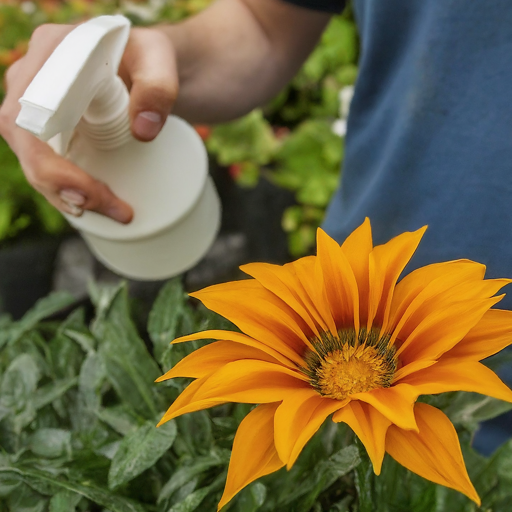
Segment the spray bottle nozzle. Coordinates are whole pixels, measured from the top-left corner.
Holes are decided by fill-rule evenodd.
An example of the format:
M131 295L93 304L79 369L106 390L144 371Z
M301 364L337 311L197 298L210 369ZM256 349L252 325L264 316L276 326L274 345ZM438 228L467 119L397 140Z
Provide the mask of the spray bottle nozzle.
M129 36L130 24L129 20L122 16L101 16L78 26L58 46L31 83L20 100L22 108L15 123L45 141L62 132L72 132L92 102L94 111L91 115L93 124L99 126L111 122L123 112L127 112L128 94L123 85L116 74ZM118 88L118 94L110 94L112 88ZM109 98L107 102L101 99Z

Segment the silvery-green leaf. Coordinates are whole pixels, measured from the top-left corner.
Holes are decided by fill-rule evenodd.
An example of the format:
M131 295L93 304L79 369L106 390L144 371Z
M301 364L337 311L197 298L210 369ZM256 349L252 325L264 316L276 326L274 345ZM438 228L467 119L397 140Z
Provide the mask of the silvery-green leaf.
M71 451L71 433L65 430L53 428L43 428L36 431L31 437L29 446L32 452L35 454L45 458L55 458L60 457Z
M37 301L33 308L32 308L14 325L9 342L14 343L25 333L37 325L40 321L70 305L75 301L72 295L66 292L54 292L47 296Z
M154 304L149 316L148 329L151 339L154 345L155 356L162 365L162 355L168 347L171 341L177 337L177 329L180 317L182 315L185 295L180 278L176 278L166 283L160 292Z
M178 468L172 475L169 481L165 484L160 493L158 499L158 503L159 503L168 498L177 490L196 476L204 472L213 467L226 465L229 461L230 454L229 450L216 450L211 452L211 454L191 459L189 463Z
M88 354L81 367L78 382L79 380L79 389L87 407L94 411L98 410L101 404L101 387L106 375L105 367L102 360L96 352L91 351Z
M115 296L102 319L98 319L95 326L95 331L100 341L98 352L104 363L108 379L121 399L130 405L139 414L148 419L153 419L156 415L157 411L163 407L157 406L158 397L154 381L161 373L159 367L148 352L131 319L130 314L126 289L122 288Z
M242 512L255 512L262 506L265 501L267 493L267 487L260 482L255 482L244 489L240 494L237 501L238 510Z
M129 408L123 405L119 405L115 406L103 408L96 412L97 417L99 418L117 432L124 436L138 427L140 422L138 421L141 417L136 416Z
M111 460L113 459L118 450L121 443L121 441L116 441L111 443L110 443L103 446L99 449L98 449L96 453L98 453L106 457Z
M40 377L39 370L33 358L28 354L21 354L13 360L2 377L1 388L0 403L6 407L10 408L16 413L21 411L32 398Z
M62 490L56 494L50 499L49 506L49 512L75 512L75 508L78 503L82 498L80 494L67 490Z
M0 480L4 475L8 475L14 478L18 478L23 482L39 493L48 496L53 496L63 490L71 491L113 512L144 512L143 507L137 503L117 495L90 482L79 482L61 479L48 472L11 465L6 467L0 465Z
M190 494L182 501L174 505L168 509L168 512L191 512L197 509L206 496L209 494L210 490L209 488L203 488L198 490L197 490Z
M36 390L34 397L35 408L39 409L51 403L61 397L70 389L76 385L78 380L75 376L67 379L56 380Z
M21 484L21 480L15 476L8 474L4 474L0 473L0 498L5 498L15 489Z
M20 485L12 492L10 494L7 501L8 510L11 512L42 512L46 509L48 501L46 498L33 491L28 487L24 485Z
M512 404L490 397L474 393L456 393L450 403L444 410L454 424L461 424L471 429L476 428L477 424L483 421L494 418L506 412L512 410Z
M144 425L128 435L123 439L113 459L109 472L109 487L113 489L131 480L156 463L172 445L176 437L177 429L174 421L168 422L156 429L155 423L151 421L147 421Z

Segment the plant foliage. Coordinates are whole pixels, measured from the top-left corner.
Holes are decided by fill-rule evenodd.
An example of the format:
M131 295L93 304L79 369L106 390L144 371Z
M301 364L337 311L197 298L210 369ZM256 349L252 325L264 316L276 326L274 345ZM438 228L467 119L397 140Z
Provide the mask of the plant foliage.
M147 328L140 333L133 320L126 285L90 288L95 312L91 319L80 307L61 320L63 310L68 310L73 300L64 293L53 294L39 302L17 323L4 316L0 320L0 512L60 512L106 510L113 512L215 511L225 480L234 432L251 406L227 405L183 416L157 429L156 425L168 403L179 394L187 382L178 380L157 384L153 380L199 346L199 342L168 345L177 336L199 330L228 327L225 320L188 301L179 280L172 280L163 287L151 311ZM258 480L238 495L226 508L235 512L381 511L386 512L466 512L478 510L474 504L458 493L423 480L386 457L381 476L373 476L366 455L345 426L327 422L307 446L294 467ZM468 446L478 422L510 409L507 404L478 395L453 393L431 398L434 406L443 408L459 428L469 472L483 500L482 511L507 512L512 493L512 441L504 445L490 458L481 457Z

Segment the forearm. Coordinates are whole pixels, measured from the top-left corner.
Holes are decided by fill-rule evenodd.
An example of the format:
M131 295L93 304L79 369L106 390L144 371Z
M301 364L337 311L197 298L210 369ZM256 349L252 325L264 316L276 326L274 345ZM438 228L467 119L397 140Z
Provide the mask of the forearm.
M225 121L241 116L274 97L294 75L313 48L329 19L328 15L294 7L277 0L219 0L204 12L182 23L160 28L171 39L176 55L180 87L177 101L172 111L192 122L216 123Z
M119 72L130 88L129 116L132 134L140 141L152 141L161 130L169 114L173 112L192 122L212 123L226 121L242 115L271 98L291 79L316 43L329 19L329 15L295 7L280 0L218 0L206 11L178 25L147 28L135 28L131 31ZM58 44L74 27L57 25L42 25L32 35L27 55L11 66L6 74L7 95L0 109L0 132L17 155L29 183L40 192L56 207L71 214L87 210L95 211L120 222L129 222L133 214L131 207L103 184L69 161L55 153L49 146L16 126L15 120L19 110L19 98Z

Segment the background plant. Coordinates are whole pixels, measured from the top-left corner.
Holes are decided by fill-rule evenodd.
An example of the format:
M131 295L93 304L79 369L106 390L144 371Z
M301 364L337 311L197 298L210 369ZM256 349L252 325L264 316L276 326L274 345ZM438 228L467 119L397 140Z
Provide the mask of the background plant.
M178 279L164 285L151 311L145 328L123 284L113 287L91 286L91 304L76 308L67 294L55 293L39 302L17 323L0 316L0 512L69 512L73 511L150 512L214 512L223 490L234 433L251 406L230 404L178 418L158 429L154 427L170 402L182 391L188 381L179 378L156 385L153 380L199 346L199 341L170 346L173 337L204 329L231 328L224 319L187 300ZM328 421L307 446L290 473L283 469L248 486L225 508L235 512L343 511L350 512L433 512L508 511L512 492L512 440L500 448L490 459L478 455L468 446L478 422L510 409L511 405L474 394L452 393L428 399L434 406L444 409L459 430L468 471L483 501L481 509L457 492L427 482L386 457L381 476L375 477L363 450L348 428Z
M315 230L323 218L325 209L337 185L342 157L342 139L331 130L332 123L338 115L338 92L343 86L353 84L357 74L356 62L358 50L357 34L350 8L343 15L334 17L318 46L293 81L267 106L251 113L243 119L212 128L204 126L197 128L206 141L212 160L217 165L228 167L232 177L241 187L254 187L261 178L294 192L297 204L286 211L282 220L283 228L288 234L291 255L300 256L313 248ZM101 14L121 12L129 17L135 25L147 25L162 21L175 22L194 14L208 6L212 0L149 0L145 1L85 0L48 0L30 1L6 0L0 6L0 79L9 65L25 53L31 33L37 25L50 22L76 22ZM31 231L57 234L66 228L61 215L43 201L39 194L26 185L18 164L5 142L0 140L0 243ZM0 84L0 102L5 93Z

